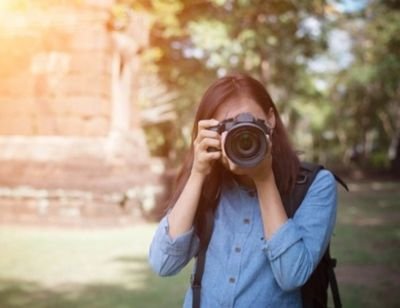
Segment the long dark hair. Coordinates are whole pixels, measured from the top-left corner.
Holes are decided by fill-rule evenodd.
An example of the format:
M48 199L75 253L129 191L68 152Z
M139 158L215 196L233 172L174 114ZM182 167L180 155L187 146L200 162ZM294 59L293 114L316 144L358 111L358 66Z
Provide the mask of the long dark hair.
M277 187L282 196L289 194L295 184L299 168L299 160L297 154L292 148L284 126L275 105L265 87L257 80L247 75L237 73L220 78L210 85L204 94L197 109L192 132L192 140L191 145L177 178L175 191L168 202L167 207L169 208L173 207L180 195L189 177L193 163L194 155L194 151L193 142L197 135L198 121L205 119L211 119L218 107L230 99L241 96L247 97L253 100L262 108L267 116L271 107L275 115L275 127L272 136L272 155L273 159L272 166ZM216 162L203 185L203 197L212 200L219 189L224 171L221 162Z

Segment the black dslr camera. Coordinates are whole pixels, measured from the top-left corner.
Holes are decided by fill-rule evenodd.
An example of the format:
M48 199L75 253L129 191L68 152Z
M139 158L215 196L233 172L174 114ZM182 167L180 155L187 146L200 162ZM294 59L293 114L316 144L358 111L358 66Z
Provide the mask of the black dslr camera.
M207 128L220 134L225 131L227 131L227 133L224 145L226 153L230 160L239 166L245 168L249 168L257 166L264 158L268 150L268 144L265 134L270 135L271 131L270 127L267 126L264 120L254 118L251 113L241 113L233 118L229 118L224 120L217 125ZM208 149L209 152L216 151L216 149L212 147Z

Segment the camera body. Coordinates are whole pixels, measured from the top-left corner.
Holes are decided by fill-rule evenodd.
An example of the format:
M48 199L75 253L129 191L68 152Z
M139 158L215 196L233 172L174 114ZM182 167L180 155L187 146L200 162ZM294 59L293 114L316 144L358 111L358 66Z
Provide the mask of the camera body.
M226 154L232 162L243 168L249 168L257 166L264 158L268 151L268 144L266 136L271 134L271 128L266 124L264 120L255 118L251 113L241 113L236 116L237 117L225 119L217 125L207 129L218 132L220 134L227 131L227 133L224 144L224 147ZM209 148L208 152L216 151L216 148Z

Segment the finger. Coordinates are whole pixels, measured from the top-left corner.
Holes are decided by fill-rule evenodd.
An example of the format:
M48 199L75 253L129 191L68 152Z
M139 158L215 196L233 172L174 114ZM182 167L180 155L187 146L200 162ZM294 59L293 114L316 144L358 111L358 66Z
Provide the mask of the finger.
M209 160L216 160L220 158L221 156L221 152L219 151L215 152L207 152L205 155L206 159Z
M218 132L212 131L207 129L203 129L201 130L200 130L198 135L200 139L207 138L212 138L220 140L220 136Z
M221 139L220 143L221 141L221 145L225 145L225 142L227 133L226 131L222 133L221 136L220 141ZM222 148L222 152L223 158L224 156L227 160L227 156L225 150L225 146L220 147Z
M221 135L221 144L222 160L223 164L229 168L230 171L231 169L231 165L232 163L228 157L226 153L225 147L225 143L227 132L223 132Z
M204 164L205 163L209 163L217 160L220 159L221 155L221 152L203 152L200 156L198 160L199 162Z
M221 144L219 139L205 138L200 142L200 149L205 150L206 150L211 147L215 148L219 150L221 149Z
M226 153L225 148L226 147L222 146L221 151L221 155L223 164L228 167L230 171L234 171L241 167L238 166L238 165L231 161L229 157L228 157Z
M218 125L219 123L220 122L215 119L208 119L204 120L200 120L198 123L198 131L201 131L202 129L206 129L212 126Z

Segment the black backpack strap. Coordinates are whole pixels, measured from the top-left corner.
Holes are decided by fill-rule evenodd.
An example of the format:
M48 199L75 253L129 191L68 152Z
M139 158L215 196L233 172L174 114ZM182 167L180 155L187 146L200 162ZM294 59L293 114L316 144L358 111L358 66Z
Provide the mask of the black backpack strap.
M218 205L221 192L221 183L223 175L223 170L222 165L216 165L212 172L206 179L207 185L203 187L194 223L195 229L200 241L199 251L197 255L195 266L195 272L191 275L192 297L192 306L195 308L200 308L201 290L201 283L204 271L206 258L206 252L212 235L214 224L214 212Z
M201 232L199 232L200 245L199 250L196 261L195 271L191 278L192 296L192 308L200 308L201 290L201 283L205 265L206 255L207 248L210 241L213 229L214 219L213 208L209 207L205 210L202 220Z
M294 190L291 196L287 199L283 198L284 202L289 203L285 205L287 209L287 213L289 217L293 217L296 211L302 202L309 188L320 170L325 169L322 165L305 162L301 162L299 173ZM343 186L348 192L349 189L346 183L342 179L332 172L331 172L337 182Z
M303 306L306 308L312 308L327 307L327 297L325 291L328 287L325 283L325 280L330 285L335 308L342 308L338 286L334 270L336 263L336 259L331 258L329 245L321 261L307 283L302 288L302 292ZM293 192L289 199L287 207L288 215L289 217L293 217L296 211L302 202L309 188L320 170L324 169L323 165L311 164L313 163L302 162L300 168L299 175ZM344 187L348 191L348 187L345 182L336 175L332 173L336 181ZM312 297L315 292L320 293L321 298ZM318 291L315 289L319 288Z
M329 259L328 273L329 283L331 288L332 296L334 304L334 307L339 308L343 307L342 306L339 291L335 273L334 268L336 267L337 261L336 259L332 258L331 259L329 246L328 245L327 254L327 255Z
M308 163L306 162L301 162L300 168L295 187L291 195L284 198L284 203L287 210L287 214L289 217L293 217L296 211L304 199L305 195L306 195L309 188L320 170L325 168L321 165Z
M338 176L336 174L332 173L335 178L335 179L338 183L342 185L346 191L349 191L349 189L346 183Z

